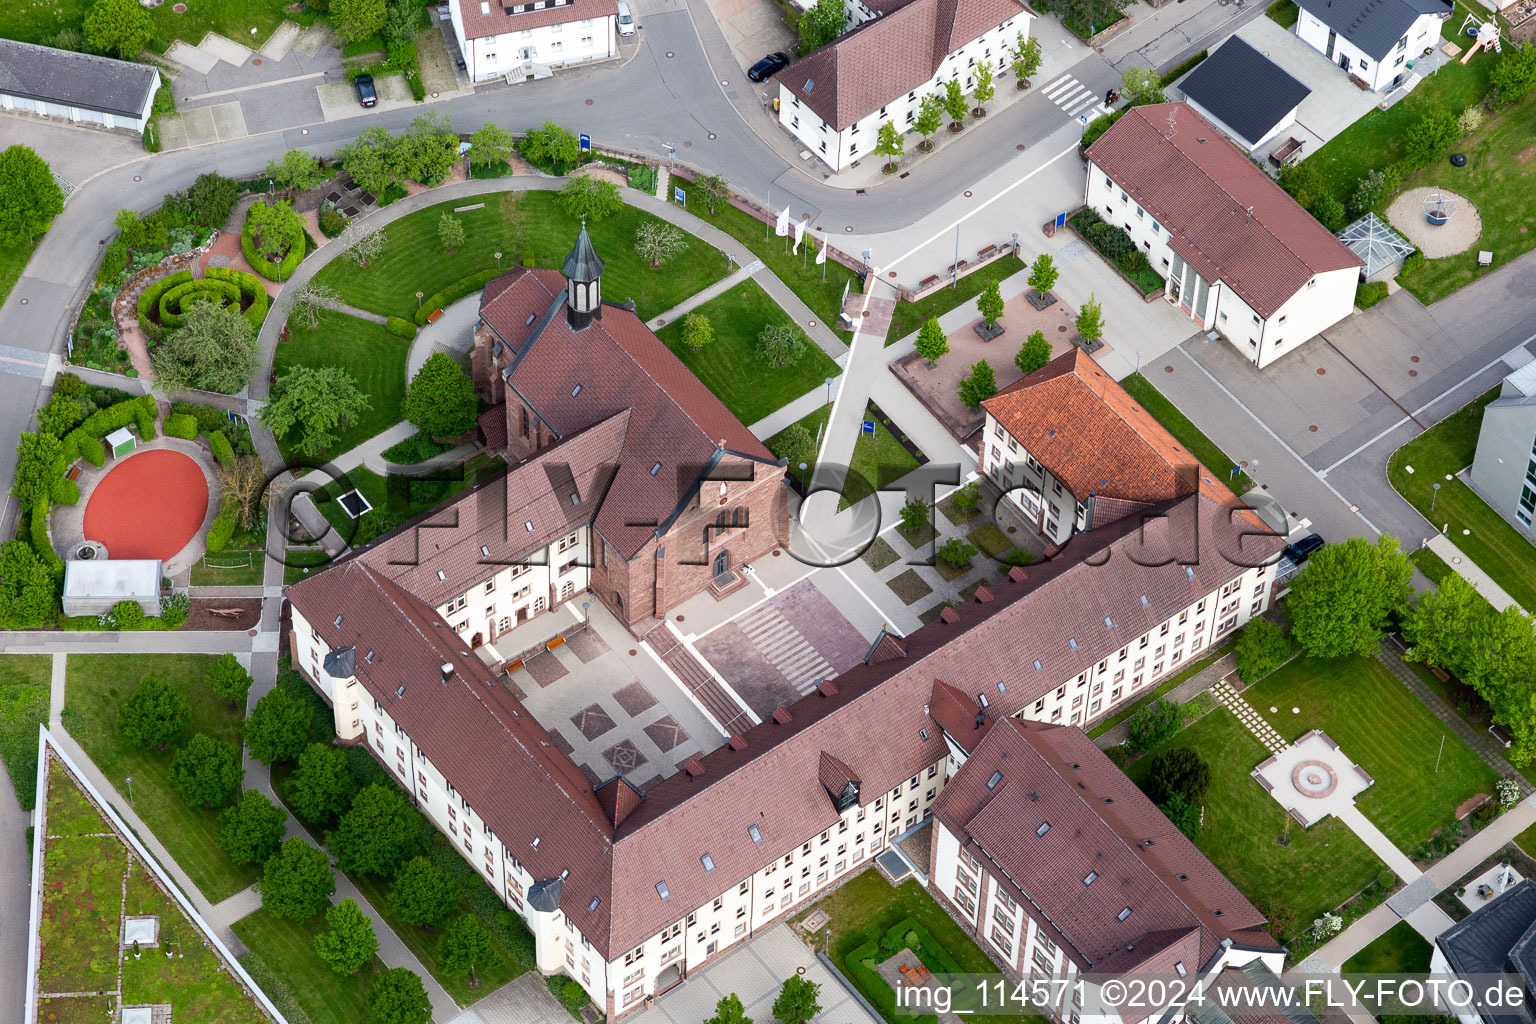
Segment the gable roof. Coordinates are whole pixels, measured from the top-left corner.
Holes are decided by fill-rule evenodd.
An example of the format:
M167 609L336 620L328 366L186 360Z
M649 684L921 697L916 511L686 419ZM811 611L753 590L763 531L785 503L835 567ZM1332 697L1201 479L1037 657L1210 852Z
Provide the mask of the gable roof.
M1022 13L1033 17L1033 11L1021 0L892 0L875 6L875 16L780 73L779 82L837 132L930 81L951 52Z
M1266 320L1319 273L1359 267L1363 262L1300 206L1242 152L1184 102L1133 106L1086 151L1089 158L1167 229L1170 247L1209 282L1223 281Z
M1365 52L1378 60L1386 57L1404 36L1417 18L1424 14L1450 14L1454 6L1447 0L1302 0L1301 7ZM1436 45L1441 41L1437 35L1435 39Z
M518 32L523 30L595 18L617 16L617 0L571 0L557 7L555 0L490 0L484 8L479 0L453 0L459 11L465 40ZM514 6L523 6L526 10L514 13Z
M1179 86L1185 96L1237 133L1250 149L1264 138L1310 94L1311 90L1244 40L1235 36L1228 39L1193 70Z
M142 114L149 99L160 85L157 68L135 63L0 38L0 93L41 100L135 118Z

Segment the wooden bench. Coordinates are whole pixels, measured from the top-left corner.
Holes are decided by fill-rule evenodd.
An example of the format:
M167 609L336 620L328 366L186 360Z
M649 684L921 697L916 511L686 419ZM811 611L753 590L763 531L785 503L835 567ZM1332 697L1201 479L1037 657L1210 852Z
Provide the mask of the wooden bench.
M81 467L75 466L70 468L66 476L67 479L71 481L77 481L81 474Z
M929 276L921 280L918 286L918 290L922 290L925 289L931 285L937 283L940 279L938 275L929 275Z
M988 259L997 252L997 245L990 245L978 251L977 256L979 261Z

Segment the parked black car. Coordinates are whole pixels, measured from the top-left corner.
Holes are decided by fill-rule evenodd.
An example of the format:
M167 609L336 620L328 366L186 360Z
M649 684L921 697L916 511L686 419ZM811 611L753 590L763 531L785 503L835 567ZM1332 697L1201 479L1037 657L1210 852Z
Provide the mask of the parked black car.
M767 55L748 70L748 79L754 82L762 82L789 65L790 57L785 52L775 52Z
M1311 534L1283 548L1282 556L1289 559L1295 565L1300 566L1314 553L1323 547L1325 542L1318 534Z
M354 83L361 106L365 108L370 108L377 105L377 97L372 76L368 74L361 74L355 78Z

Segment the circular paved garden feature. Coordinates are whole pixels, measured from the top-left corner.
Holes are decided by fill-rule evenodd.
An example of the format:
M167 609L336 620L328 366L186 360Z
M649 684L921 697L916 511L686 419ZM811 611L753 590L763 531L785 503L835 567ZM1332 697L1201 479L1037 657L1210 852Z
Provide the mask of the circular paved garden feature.
M1477 209L1465 196L1447 190L1430 187L1422 187L1404 191L1390 205L1387 211L1387 220L1430 259L1447 257L1466 251L1474 245L1482 233L1482 221ZM1437 194L1444 195L1447 205L1454 204L1455 213L1444 226L1435 226L1426 221L1424 199Z
M1332 794L1337 785L1337 780L1331 767L1321 760L1306 760L1297 764L1292 772L1292 783L1298 793L1309 798L1320 799Z
M88 500L84 518L84 537L105 545L111 559L155 559L168 562L194 538L203 524L209 502L209 491L202 467L190 456L168 449L151 449L131 454L115 466L97 483Z

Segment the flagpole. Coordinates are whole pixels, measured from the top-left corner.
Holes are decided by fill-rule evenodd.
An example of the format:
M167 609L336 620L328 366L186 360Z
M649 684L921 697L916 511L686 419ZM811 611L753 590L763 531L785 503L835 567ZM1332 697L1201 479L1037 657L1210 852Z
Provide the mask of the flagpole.
M768 189L768 205L767 207L770 217L772 216L773 207L771 199L771 184ZM769 239L769 223L765 220L765 240Z

